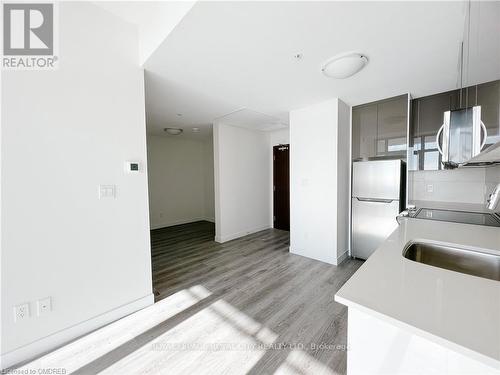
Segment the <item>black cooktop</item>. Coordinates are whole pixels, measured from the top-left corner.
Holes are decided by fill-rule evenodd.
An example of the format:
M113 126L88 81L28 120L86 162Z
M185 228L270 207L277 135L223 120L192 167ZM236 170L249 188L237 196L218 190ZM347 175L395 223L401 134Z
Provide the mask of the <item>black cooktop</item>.
M482 225L500 227L500 219L495 214L475 212L456 211L448 210L422 208L409 216L414 218L423 219L452 222L470 224Z

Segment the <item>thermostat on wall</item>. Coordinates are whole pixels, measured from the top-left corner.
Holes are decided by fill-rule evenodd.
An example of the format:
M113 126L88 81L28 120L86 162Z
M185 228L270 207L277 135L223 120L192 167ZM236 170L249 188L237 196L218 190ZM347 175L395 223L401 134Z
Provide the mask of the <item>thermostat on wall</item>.
M125 164L126 168L126 172L131 173L136 173L140 171L140 164L139 162L135 162L127 161Z

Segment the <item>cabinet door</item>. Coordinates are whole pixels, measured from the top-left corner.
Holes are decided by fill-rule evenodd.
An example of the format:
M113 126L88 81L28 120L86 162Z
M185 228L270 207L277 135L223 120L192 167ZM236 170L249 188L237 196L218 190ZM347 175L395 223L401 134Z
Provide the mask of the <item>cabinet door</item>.
M389 100L383 101L377 104L378 113L377 118L377 133L376 154L379 156L391 156L400 157L406 160L407 142L407 125L408 99L406 95Z
M354 160L361 159L365 159L376 155L376 149L375 149L377 134L377 104L370 104L357 107L354 107L352 111L352 156Z
M410 127L410 151L411 159L408 164L410 170L431 170L442 169L441 156L437 150L436 135L443 122L444 111L477 105L481 105L481 118L487 129L488 134L485 147L496 142L500 141L500 79L461 90L456 90L412 100L412 115Z
M444 116L444 112L451 110L458 109L459 107L459 90L416 99L417 104L416 109L416 136L425 136L436 135L443 122Z
M459 90L452 91L430 96L414 99L412 102L412 117L410 129L410 151L411 159L409 163L409 170L435 170L442 169L441 158L437 148L436 137L444 119L444 112L459 108L460 102Z
M476 86L475 90L470 88L469 93L468 102L473 104L469 105L481 105L481 118L487 129L488 137L487 135L485 147L494 143L500 141L500 81L494 81Z

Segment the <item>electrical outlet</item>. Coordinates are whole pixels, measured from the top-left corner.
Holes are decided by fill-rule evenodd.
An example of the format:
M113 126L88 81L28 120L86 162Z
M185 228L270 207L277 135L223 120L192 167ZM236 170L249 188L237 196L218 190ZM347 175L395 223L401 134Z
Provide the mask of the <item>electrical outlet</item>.
M24 320L30 317L30 312L29 305L30 304L26 303L25 304L21 304L14 307L14 322L18 322L19 321Z
M427 193L433 193L433 186L432 184L428 184L427 187Z
M52 308L51 307L51 297L47 297L37 301L37 314L38 316L42 316L47 314L51 312Z

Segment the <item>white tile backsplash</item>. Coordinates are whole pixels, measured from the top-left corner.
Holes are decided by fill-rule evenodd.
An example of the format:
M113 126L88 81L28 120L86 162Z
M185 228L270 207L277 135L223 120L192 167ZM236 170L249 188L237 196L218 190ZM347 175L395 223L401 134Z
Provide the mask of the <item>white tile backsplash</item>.
M490 180L497 180L500 176L500 168L466 168L453 170L431 171L409 171L409 188L408 192L410 200L418 200L448 202L484 204L489 190L493 184Z
M496 185L500 183L500 165L496 165L498 166L488 168L487 167L485 176L486 186L486 193L488 197L493 191L496 186Z
M487 168L486 171L486 180L487 182L496 183L496 184L500 183L500 165L496 165L498 166Z

